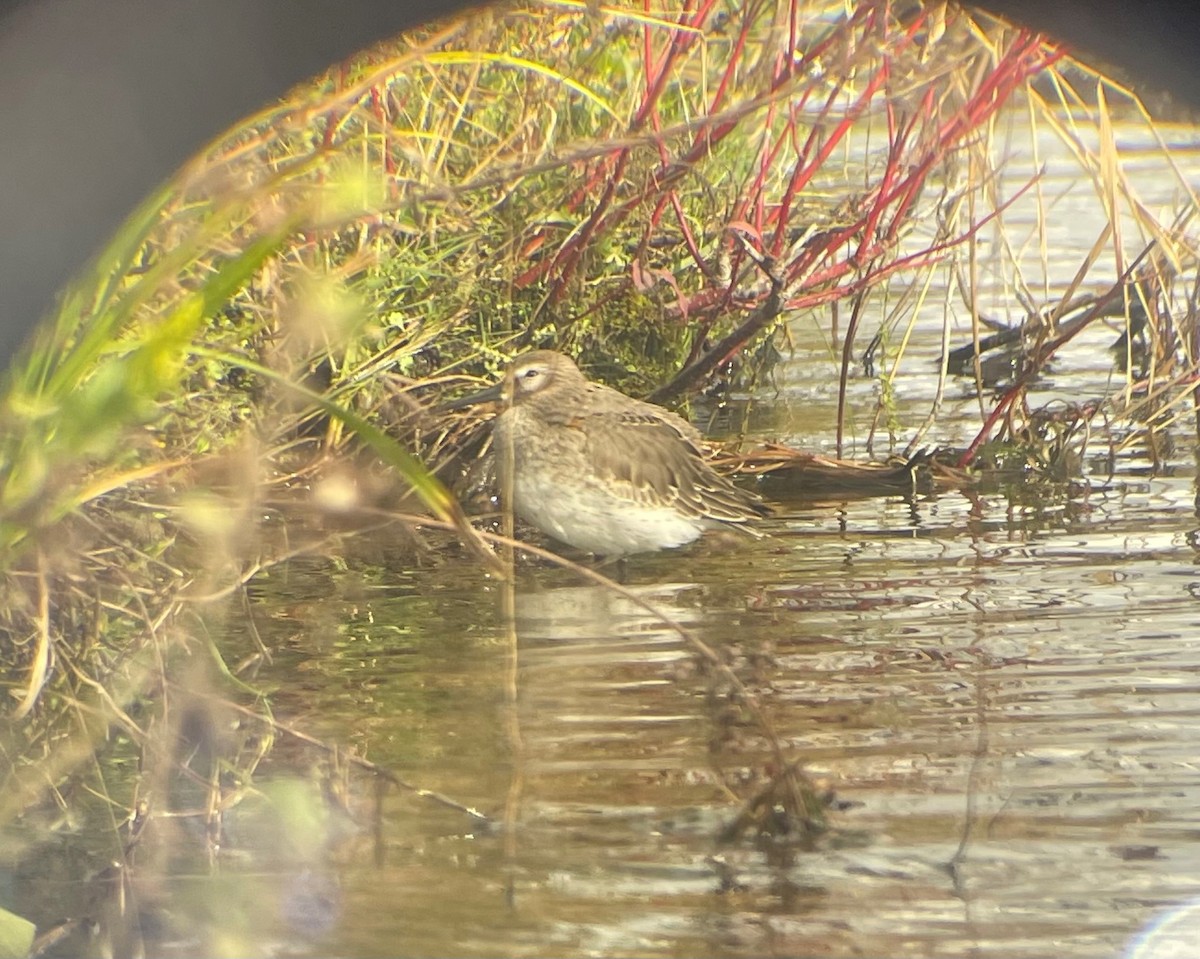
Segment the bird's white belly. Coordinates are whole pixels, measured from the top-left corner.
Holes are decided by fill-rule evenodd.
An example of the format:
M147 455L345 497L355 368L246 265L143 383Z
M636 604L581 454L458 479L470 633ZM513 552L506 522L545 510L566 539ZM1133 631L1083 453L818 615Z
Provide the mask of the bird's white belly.
M703 519L685 516L670 506L641 503L623 497L593 478L579 477L578 483L551 482L540 470L521 470L514 480L514 510L521 518L558 540L581 550L607 556L618 556L684 545L695 540L708 525Z

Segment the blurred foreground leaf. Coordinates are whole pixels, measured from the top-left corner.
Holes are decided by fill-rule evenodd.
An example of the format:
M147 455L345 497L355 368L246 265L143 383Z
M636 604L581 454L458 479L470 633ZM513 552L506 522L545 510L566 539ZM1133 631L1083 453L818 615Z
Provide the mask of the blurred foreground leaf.
M33 923L0 907L0 959L25 959L29 954L35 938L36 928Z

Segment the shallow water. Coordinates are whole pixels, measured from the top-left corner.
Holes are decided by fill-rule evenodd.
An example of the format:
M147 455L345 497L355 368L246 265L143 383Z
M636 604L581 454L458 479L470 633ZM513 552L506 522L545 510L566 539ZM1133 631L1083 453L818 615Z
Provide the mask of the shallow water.
M290 955L724 955L1117 956L1155 916L1200 894L1200 770L1200 653L1190 639L1200 618L1194 473L1176 474L1082 490L1043 511L1014 508L1005 495L946 495L914 503L880 500L783 511L762 540L715 541L630 563L626 588L659 612L545 565L524 568L516 585L516 748L505 689L510 650L498 586L448 566L413 575L373 568L295 568L259 596L260 610L292 626L316 606L337 637L303 636L258 681L280 684L271 701L277 719L342 743L411 780L500 819L511 788L518 822L508 850L501 830L399 791L389 790L370 829L371 791L356 779L357 826L323 830L320 854L298 859L263 842L256 801L229 815L230 828L251 834L245 865L278 950ZM666 617L731 657L788 748L841 802L815 847L772 838L716 846L713 835L738 809L721 781L747 796L772 757L753 729L722 726L723 703ZM263 951L262 928L245 921L236 939Z
M159 918L142 926L150 954L435 955L1085 957L1175 955L1138 941L1200 895L1200 580L1196 465L1185 433L1173 460L1156 468L1129 451L1112 472L1096 458L1070 486L824 503L783 503L761 539L712 537L680 552L631 560L622 595L541 562L521 566L511 624L504 615L504 587L465 562L437 555L416 571L380 555L292 562L253 583L251 613L273 660L252 676L278 721L365 758L490 817L491 823L396 787L378 794L368 773L350 774L343 813L320 793L317 754L282 735L249 794L226 812L220 855L210 863L194 835L152 892ZM672 623L686 628L725 657L761 702L789 757L837 796L827 831L814 842L746 838L718 847L714 837L775 763L766 741L733 710ZM810 450L832 449L838 366L812 317L795 318L791 353L759 396L762 434ZM1079 400L1120 387L1103 337L1074 345L1033 397ZM917 424L935 395L942 316L921 319L899 380L901 416ZM930 442L965 443L978 425L978 401L955 380ZM1080 201L1078 228L1056 236L1065 284L1100 229L1095 207ZM1145 176L1149 202L1165 202L1176 189L1152 166ZM874 381L859 377L850 392L861 410L874 403ZM1044 182L1076 196L1073 166ZM232 650L254 646L236 620L225 638ZM862 436L850 436L847 452L865 453ZM1016 182L1033 167L1013 160ZM507 803L516 828L500 829Z

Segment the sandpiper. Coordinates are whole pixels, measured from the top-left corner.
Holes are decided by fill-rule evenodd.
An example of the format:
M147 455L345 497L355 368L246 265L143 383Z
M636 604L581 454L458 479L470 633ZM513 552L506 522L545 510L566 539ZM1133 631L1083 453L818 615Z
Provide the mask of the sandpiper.
M707 528L744 525L770 513L757 496L733 485L705 460L698 431L676 414L587 380L571 359L555 351L537 350L515 358L501 383L467 400L471 402L504 399L508 407L495 419L494 436L499 476L503 476L507 454L511 452L513 509L519 517L557 540L586 552L613 558L692 543Z

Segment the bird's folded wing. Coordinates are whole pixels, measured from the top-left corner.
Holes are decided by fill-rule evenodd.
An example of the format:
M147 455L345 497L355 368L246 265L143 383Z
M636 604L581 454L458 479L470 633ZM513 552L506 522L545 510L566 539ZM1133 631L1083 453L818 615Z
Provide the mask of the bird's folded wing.
M682 419L670 413L621 410L593 412L577 417L574 424L584 432L586 456L601 480L610 483L610 490L641 504L670 506L696 516L736 522L743 521L758 513L757 497L734 486L709 466L699 445L697 432Z

